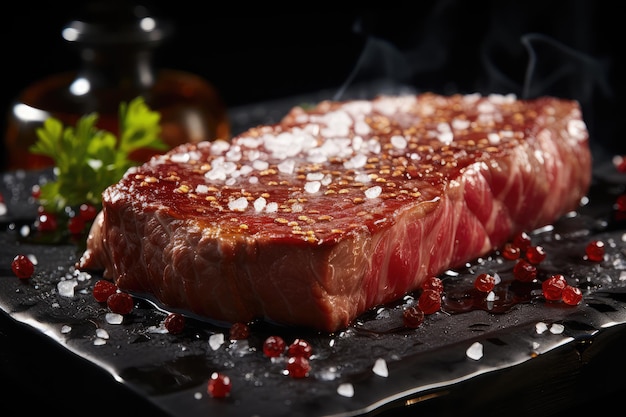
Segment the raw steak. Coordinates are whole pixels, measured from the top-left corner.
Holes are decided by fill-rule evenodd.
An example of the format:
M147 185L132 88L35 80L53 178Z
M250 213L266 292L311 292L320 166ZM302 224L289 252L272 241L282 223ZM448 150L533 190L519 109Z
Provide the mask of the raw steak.
M79 263L80 269L100 271L125 291L150 295L167 307L225 323L263 319L287 325L303 326L330 332L347 327L359 314L418 289L424 279L482 256L504 244L515 233L543 226L577 207L590 186L591 162L587 131L578 102L548 97L525 101L509 95L466 95L444 96L427 93L408 96L382 96L368 101L322 102L312 108L294 107L279 124L253 128L228 142L221 141L182 145L127 172L123 179L103 192L103 209L88 238L87 249Z

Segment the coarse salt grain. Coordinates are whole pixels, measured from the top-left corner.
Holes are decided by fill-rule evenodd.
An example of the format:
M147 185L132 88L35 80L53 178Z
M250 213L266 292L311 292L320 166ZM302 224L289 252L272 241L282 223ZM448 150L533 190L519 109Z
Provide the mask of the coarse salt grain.
M352 384L348 383L343 383L338 386L337 391L338 394L345 397L353 397L354 395L354 388Z
M234 211L243 211L247 208L248 204L248 200L244 197L239 197L239 198L229 201L228 206L229 210Z
M550 326L550 333L555 334L559 334L563 333L564 329L564 326L561 324L555 323Z
M383 377L388 377L388 371L387 364L385 360L381 358L378 358L375 362L373 367L372 370L376 375Z
M474 342L466 351L466 353L467 357L474 360L478 360L482 358L483 356L483 345L479 342Z
M318 192L321 187L321 182L319 181L310 181L306 183L305 184L304 188L307 193L314 193Z
M547 329L548 331L548 326L543 322L539 322L535 324L535 329L538 335L539 334L543 334Z
M98 338L105 339L109 339L109 335L107 331L105 329L99 328L97 329L96 330L96 335Z
M116 313L106 313L105 318L106 322L113 325L117 324L121 324L123 321L123 315Z
M57 285L57 289L60 295L64 297L73 297L75 293L75 287L78 285L77 280L73 279L69 280L64 280L60 281Z
M214 351L220 348L224 342L225 338L223 333L215 333L209 337L209 345Z
M259 197L254 201L253 205L256 212L260 212L266 207L267 203L266 199L263 197Z
M403 136L399 135L393 135L390 139L390 141L393 147L397 149L404 149L406 148L408 143L407 139Z
M371 187L364 191L367 198L372 199L379 197L382 192L382 188L379 186L373 186L375 187Z

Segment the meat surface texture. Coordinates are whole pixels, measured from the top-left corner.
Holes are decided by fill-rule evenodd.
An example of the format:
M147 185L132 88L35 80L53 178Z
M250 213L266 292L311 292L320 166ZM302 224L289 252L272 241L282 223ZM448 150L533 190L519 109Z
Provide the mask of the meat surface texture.
M123 179L103 192L103 208L88 237L87 249L77 265L84 270L100 271L123 290L151 296L166 307L224 323L247 322L258 319L332 332L348 327L360 314L418 289L427 276L438 275L497 249L516 233L542 227L578 207L591 182L591 155L588 144L588 134L578 102L550 97L522 101L511 95L422 95L380 96L372 100L324 101L311 108L294 107L279 124L255 127L230 140L181 145L127 172Z

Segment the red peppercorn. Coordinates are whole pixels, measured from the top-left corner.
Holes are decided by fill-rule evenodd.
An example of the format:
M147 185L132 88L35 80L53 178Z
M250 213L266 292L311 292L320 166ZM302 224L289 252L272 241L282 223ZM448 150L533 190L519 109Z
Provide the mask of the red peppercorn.
M245 323L241 322L237 322L233 324L229 330L229 340L243 340L248 338L250 333L249 326Z
M80 234L84 231L85 227L85 220L79 216L73 216L75 217L71 217L68 221L68 228L69 232L73 235L77 235Z
M421 288L422 290L426 290L428 289L436 291L440 293L443 292L444 286L443 288L443 283L441 279L435 276L430 276L432 277L429 277L422 283Z
M604 258L605 251L603 242L598 240L593 240L587 245L585 250L586 254L588 260L595 262L601 262Z
M118 288L113 282L106 280L98 280L94 285L92 293L97 302L106 302L110 295L114 294Z
M474 283L474 287L479 291L487 293L493 290L496 282L495 277L486 273L480 273L476 278Z
M117 292L110 295L107 299L107 305L111 312L124 315L129 313L133 310L134 306L134 301L131 295L127 293L121 292Z
M309 359L312 354L312 347L309 342L303 339L297 338L290 344L288 348L287 353L289 357L301 356Z
M263 351L266 357L276 357L280 356L284 353L286 345L283 339L279 336L269 336L264 342L263 347Z
M560 274L556 274L551 276L546 280L542 284L542 291L544 296L546 300L551 301L558 301L562 299L562 295L564 288L568 285L566 280L564 276Z
M39 212L36 223L37 230L41 232L51 232L56 231L58 227L58 223L56 215L43 210Z
M423 322L425 317L424 312L416 306L414 305L406 308L403 312L403 322L405 327L412 328L416 328L420 326Z
M293 356L288 358L287 365L287 370L290 377L295 378L302 378L307 377L309 373L311 368L309 360L303 356Z
M18 278L23 279L27 279L31 277L34 272L34 265L32 261L27 256L22 254L17 254L14 258L11 263L11 268L13 272Z
M545 249L541 246L529 246L526 251L526 258L531 264L536 265L540 264L546 257Z
M512 242L514 246L525 252L527 249L531 244L531 237L525 232L521 232L514 236L514 237Z
M615 206L617 211L622 212L626 212L626 194L623 194L617 197Z
M97 214L98 210L94 205L86 203L79 205L79 216L86 222L94 220Z
M578 305L582 300L583 296L582 292L579 288L570 285L566 285L562 292L562 299L565 304L572 305Z
M515 279L521 282L529 283L536 279L537 272L536 267L524 259L519 259L514 267L513 272Z
M228 376L218 372L213 372L208 383L207 387L207 391L209 395L213 398L223 398L227 397L230 393L232 388L232 382Z
M502 257L508 260L514 260L518 259L521 255L521 251L518 247L511 243L506 243L501 251Z
M164 326L170 334L180 334L184 330L185 324L185 318L182 314L173 312L167 315L164 321Z
M427 289L422 292L419 296L417 304L420 309L426 314L432 314L436 312L440 309L441 305L441 293L437 291Z

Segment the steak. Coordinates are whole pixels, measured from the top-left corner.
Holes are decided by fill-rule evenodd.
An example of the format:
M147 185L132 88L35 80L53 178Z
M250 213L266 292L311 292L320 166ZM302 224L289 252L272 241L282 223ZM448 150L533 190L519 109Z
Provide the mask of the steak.
M497 249L517 233L546 225L578 207L591 182L591 156L586 128L578 102L550 97L522 101L511 95L422 95L380 96L370 100L323 101L310 108L294 106L280 123L252 128L230 140L181 145L127 172L121 180L103 191L103 207L88 237L86 250L78 263L79 269L97 271L126 291L150 296L164 306L224 324L262 319L277 323L332 332L345 328L364 312L415 291L426 278L456 267Z

